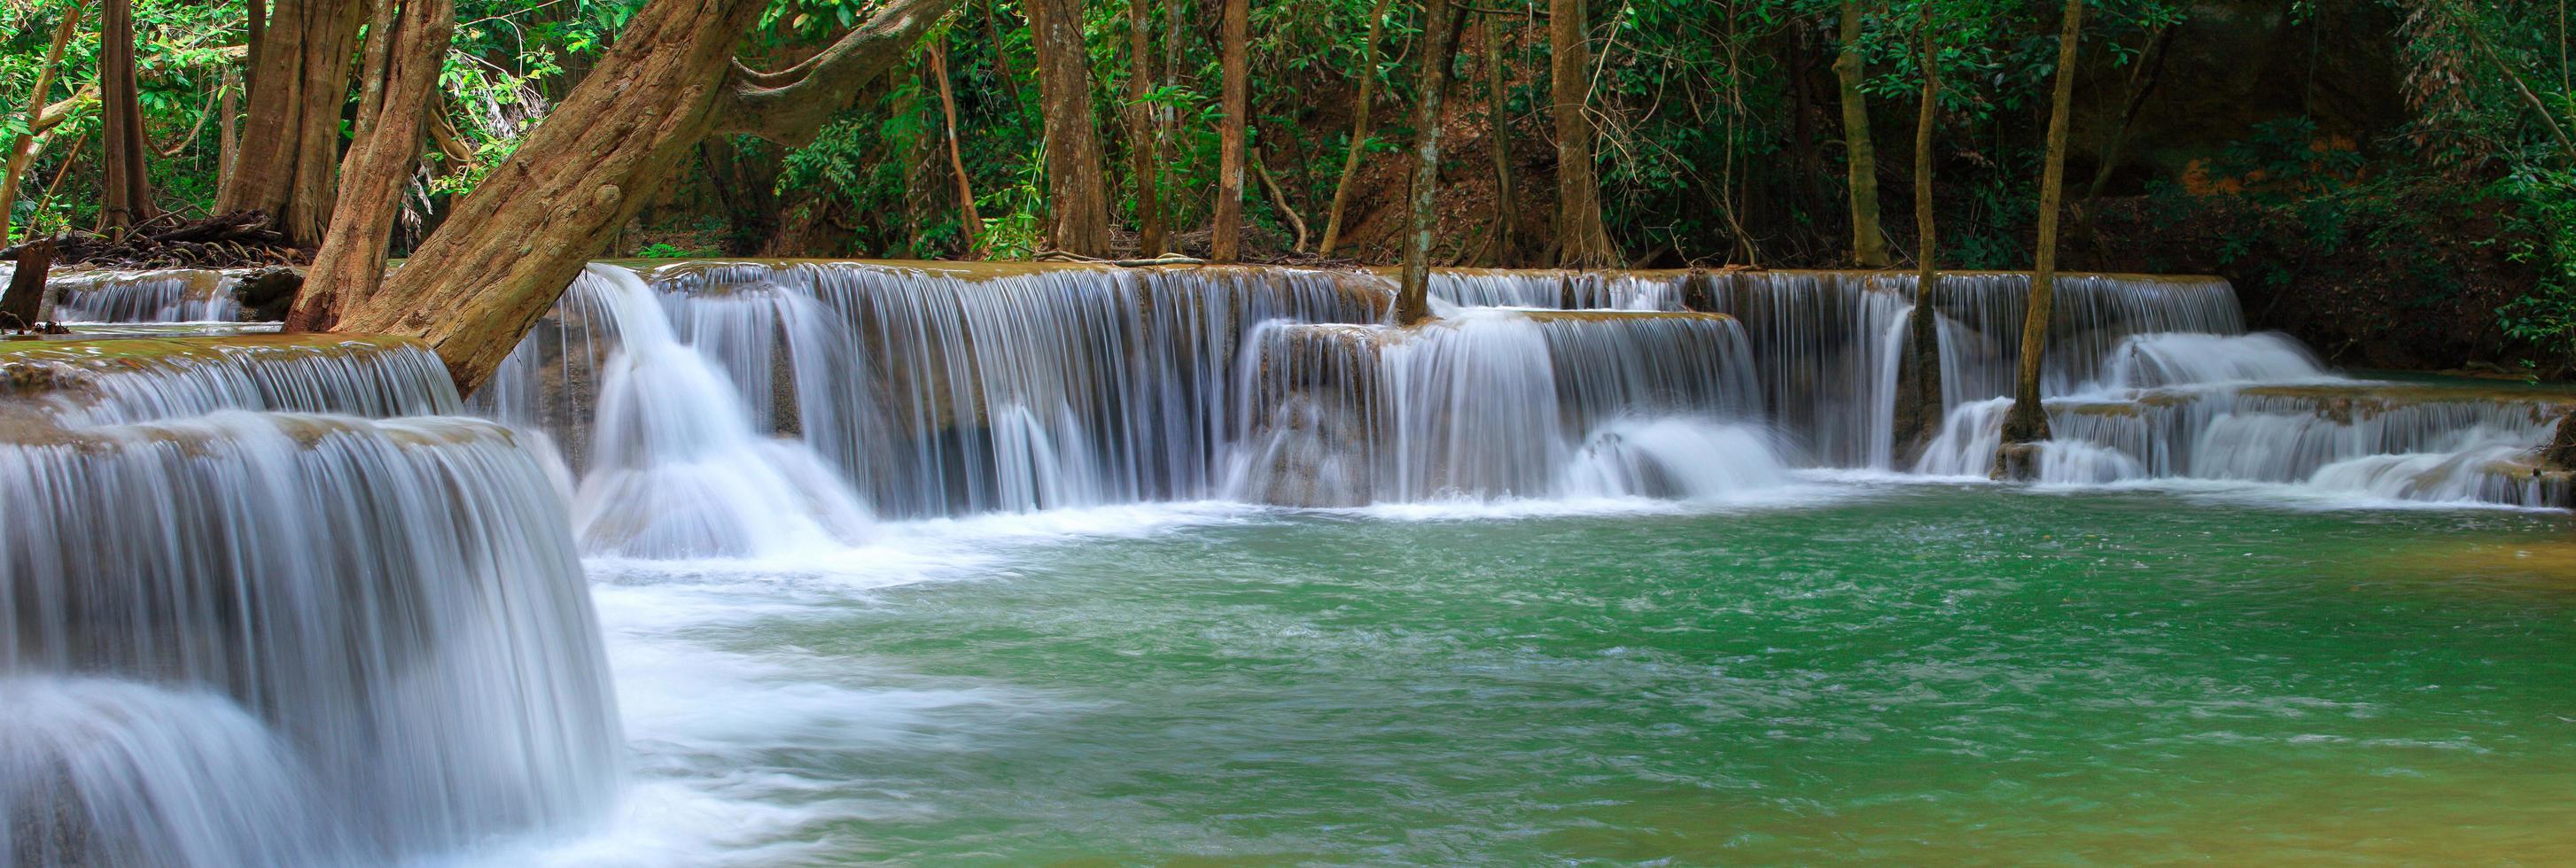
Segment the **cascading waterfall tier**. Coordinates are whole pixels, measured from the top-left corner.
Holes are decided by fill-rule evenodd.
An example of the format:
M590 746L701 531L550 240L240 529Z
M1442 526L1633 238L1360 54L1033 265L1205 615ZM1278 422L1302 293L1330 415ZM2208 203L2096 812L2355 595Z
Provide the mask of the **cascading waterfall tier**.
M242 309L232 290L239 277L235 273L211 270L164 270L156 271L102 271L72 272L52 277L47 283L49 311L44 318L69 323L133 323L232 322L242 319Z
M377 419L294 411L418 413L454 410L458 402L444 372L416 343L275 338L221 338L171 347L128 341L54 343L0 353L13 399L0 413L0 592L0 704L0 849L15 865L326 865L387 861L460 847L518 830L580 823L599 813L615 789L618 723L559 482L513 431L482 420L435 416Z
M1353 375L1457 340L1410 341L1383 327L1394 287L1384 274L1247 268L1112 269L1083 266L779 261L675 263L646 274L668 332L732 386L723 412L762 434L793 438L878 515L901 518L1227 496L1284 502L1340 503L1442 496L1538 496L1574 490L1542 450L1492 460L1552 469L1485 473L1457 454L1392 468L1338 445L1393 433L1386 408L1441 393L1419 389L1384 398L1379 374ZM1693 350L1750 386L1745 422L1768 430L1762 440L1802 466L1983 475L2018 360L2028 275L1984 272L1948 273L1934 292L1947 434L1930 445L1894 443L1893 406L1915 293L1912 274L1814 271L1621 272L1444 270L1433 275L1434 308L1484 339L1512 329L1485 309L1724 313L1736 321L1724 348ZM2270 421L2229 409L2246 387L2306 384L2328 376L2300 346L2278 335L2248 335L2231 288L2216 278L2062 274L2041 377L2062 437L2044 455L2051 480L2090 483L2174 476L2309 483L2326 464L2377 457L2364 435L2304 434L2341 443L2330 462L2218 458L2237 429ZM587 461L620 327L590 293L572 292L476 404L495 417L566 440L576 461ZM2419 498L2474 497L2530 503L2546 493L2499 494L2491 461L2396 463L2488 468L2439 486L2383 468L2358 485ZM2537 445L2531 426L2475 425L2463 437L2417 445L2431 454L2502 456ZM1635 470L1636 442L1674 443L1670 427L1633 427L1574 451L1627 467L1604 478L1670 480L1676 473ZM1604 362L1556 360L1512 368L1497 357L1480 375L1501 394L1536 395L1532 383ZM1276 491L1241 475L1256 456L1314 470L1306 491ZM1385 439L1384 448L1437 449L1435 437ZM1641 482L1611 488L1666 493L1679 483Z
M919 517L1219 496L1240 402L1234 397L1245 334L1269 321L1375 321L1390 306L1391 285L1368 275L1269 268L1124 269L791 261L689 264L665 267L650 275L671 333L730 381L746 423L765 433L795 435L881 516ZM618 344L617 328L576 292L519 348L481 404L501 419L543 426L574 444L595 438L580 407L600 404L600 360Z
M1777 482L1781 466L1758 422L1759 409L1740 326L1725 316L1683 313L1540 312L1450 307L1441 319L1410 327L1274 323L1261 329L1243 393L1251 400L1234 492L1241 499L1300 506L1341 506L1454 498L1613 496L1708 497Z

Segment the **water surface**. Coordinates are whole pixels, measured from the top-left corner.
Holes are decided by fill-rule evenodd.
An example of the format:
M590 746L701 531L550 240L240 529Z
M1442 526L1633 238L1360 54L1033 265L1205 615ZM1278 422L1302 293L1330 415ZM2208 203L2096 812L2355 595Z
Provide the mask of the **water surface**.
M559 861L796 863L1660 863L2278 860L2564 862L2575 858L2576 702L2576 546L2563 515L2510 511L2316 510L2231 494L2154 491L2055 493L1983 486L1830 482L1804 506L1708 510L1633 503L1604 512L1464 508L1299 513L1219 505L1119 509L889 526L876 547L798 562L592 563L639 778L611 830L546 851Z

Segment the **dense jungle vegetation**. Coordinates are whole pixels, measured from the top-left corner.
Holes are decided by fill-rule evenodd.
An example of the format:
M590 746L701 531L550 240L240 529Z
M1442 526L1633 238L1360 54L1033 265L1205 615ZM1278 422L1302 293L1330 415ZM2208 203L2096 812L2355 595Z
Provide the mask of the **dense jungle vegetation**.
M2068 10L2083 11L2066 142L2062 268L2210 272L2236 280L2255 325L2290 329L2343 364L2565 376L2576 359L2576 85L2566 0L1470 0L992 0L903 4L845 0L700 1L693 13L743 25L725 48L767 76L832 67L852 36L897 11L922 12L883 61L838 77L836 92L797 95L795 123L725 124L646 160L611 215L602 256L726 255L1024 259L1055 250L1105 258L1177 253L1223 260L1393 263L1403 251L1415 143L1434 104L1430 263L1522 267L1906 267L1927 248L1945 269L2028 269L2036 258L2052 97ZM367 169L391 199L385 255L411 252L555 115L575 86L676 0L343 0L8 0L0 5L0 138L11 143L0 203L12 242L145 220L260 207L315 248L346 185L398 82L400 31L437 62L417 137L398 129ZM307 84L263 103L255 80L278 74ZM263 197L235 173L297 176ZM1930 223L1912 219L1917 181L1929 181ZM259 117L291 100L302 124Z

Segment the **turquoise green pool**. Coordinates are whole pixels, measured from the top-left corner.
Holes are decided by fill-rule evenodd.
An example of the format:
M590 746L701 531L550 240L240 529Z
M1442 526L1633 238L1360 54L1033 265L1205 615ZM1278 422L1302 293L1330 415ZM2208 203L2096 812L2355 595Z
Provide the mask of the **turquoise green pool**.
M618 831L619 856L682 863L1590 864L2307 862L2545 864L2576 861L2576 541L2565 515L2499 511L2306 511L2229 496L2164 492L2056 494L1983 487L1833 483L1804 505L1719 512L1433 518L1206 508L890 528L882 560L822 565L593 566L638 770Z

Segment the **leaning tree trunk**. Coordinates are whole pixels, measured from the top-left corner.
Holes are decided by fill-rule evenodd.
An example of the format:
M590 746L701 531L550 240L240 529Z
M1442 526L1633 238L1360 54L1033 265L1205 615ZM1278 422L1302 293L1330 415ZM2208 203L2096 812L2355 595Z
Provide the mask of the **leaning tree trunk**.
M82 7L74 5L67 8L57 25L31 91L25 122L26 130L12 138L6 158L5 173L0 173L0 246L7 246L16 199L20 191L26 169L42 148L51 131L69 117L70 111L77 104L78 96L56 105L48 105L46 99L66 47L77 32Z
M268 214L275 226L299 246L318 245L327 227L336 189L335 171L340 157L340 126L351 76L350 63L368 4L349 0L278 0L254 45L246 81L248 101L241 137L247 145L217 191L217 211L259 210Z
M1223 0L1221 39L1222 67L1222 120L1220 128L1220 168L1216 201L1214 205L1210 257L1215 262L1234 262L1239 258L1242 223L1248 102L1248 0Z
M1048 196L1048 242L1057 249L1087 257L1107 257L1110 253L1110 228L1101 143L1095 125L1080 3L1075 0L1029 0L1026 7L1037 46Z
M2041 193L2038 243L2027 314L2024 322L2014 403L2004 422L2001 444L1993 472L2001 478L2027 478L2035 471L2035 444L2052 436L2040 391L2041 368L2052 311L2058 234L2070 118L2083 14L2083 0L2067 0L2057 68Z
M1332 256L1339 248L1347 208L1353 194L1358 171L1364 159L1373 121L1372 103L1378 71L1378 52L1386 20L1392 9L1393 0L1377 0L1370 15L1368 33L1362 48L1362 62L1357 72L1358 80L1353 109L1352 127L1343 164L1336 183L1333 198L1326 216L1324 232L1318 252L1326 256Z
M334 330L420 336L439 354L462 393L483 384L618 227L631 218L706 136L721 134L756 134L788 146L803 145L860 85L898 62L915 40L946 12L953 0L891 0L863 25L808 60L780 71L754 72L734 63L732 50L767 5L763 0L653 0L636 12L613 46L509 159L501 163L371 298L340 306Z
M158 215L153 203L145 159L150 147L143 132L137 90L131 0L107 0L101 22L100 72L102 100L103 179L101 189L101 228L120 231Z
M329 227L285 326L288 331L328 330L339 309L366 305L383 282L388 247L402 192L413 174L428 108L433 104L439 74L455 23L452 0L378 0L367 40L360 103L356 117L355 138L345 159Z
M1586 113L1589 91L1590 62L1587 0L1550 0L1550 14L1552 115L1557 136L1559 196L1558 243L1560 247L1559 268L1608 268L1617 264L1618 252L1609 239L1603 217L1593 149L1596 130Z
M1151 105L1146 100L1153 86L1149 0L1128 0L1130 76L1126 111L1127 135L1135 188L1140 257L1155 257L1164 253L1167 245L1165 217L1160 204L1160 181L1158 169L1162 156Z
M1847 153L1848 188L1854 262L1862 268L1885 268L1893 261L1881 223L1876 154L1863 85L1866 64L1862 42L1864 17L1863 0L1843 0L1838 38L1842 44L1833 67L1838 80Z
M1439 176L1440 105L1455 55L1456 35L1463 25L1467 7L1456 0L1429 0L1425 3L1414 121L1413 163L1407 195L1408 219L1404 240L1401 276L1395 312L1398 325L1413 325L1430 318L1428 301L1429 253L1436 225L1435 202Z
M1909 463L1931 438L1936 425L1945 412L1934 294L1941 279L1936 265L1937 239L1933 194L1933 143L1939 111L1940 86L1936 35L1928 6L1922 15L1919 67L1923 76L1915 139L1914 184L1918 271L1905 355L1900 361L1900 375L1892 435L1896 463Z

